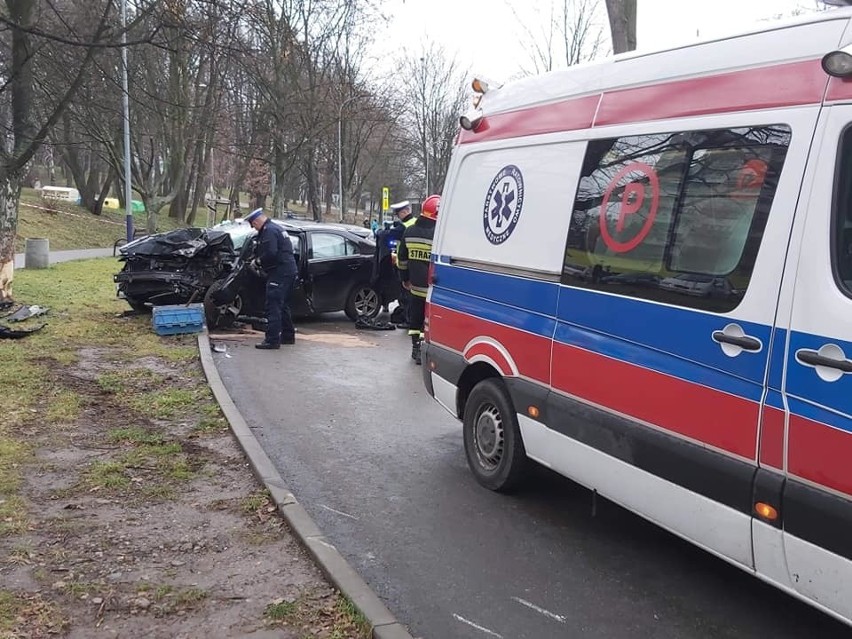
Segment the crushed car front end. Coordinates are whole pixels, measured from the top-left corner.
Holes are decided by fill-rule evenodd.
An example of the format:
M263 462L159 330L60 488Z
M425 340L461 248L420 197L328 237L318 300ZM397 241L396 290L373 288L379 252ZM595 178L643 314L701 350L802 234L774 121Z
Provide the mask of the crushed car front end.
M188 228L145 237L121 247L120 261L125 262L122 270L114 276L118 297L125 299L134 310L144 310L152 306L186 303L195 300L201 301L211 284L229 270L236 256L230 235L225 232L196 228Z

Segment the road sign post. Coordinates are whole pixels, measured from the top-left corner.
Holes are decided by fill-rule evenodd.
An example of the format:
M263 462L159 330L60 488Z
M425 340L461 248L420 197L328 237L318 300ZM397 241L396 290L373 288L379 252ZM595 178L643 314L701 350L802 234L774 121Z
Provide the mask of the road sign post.
M382 192L382 214L383 220L385 215L389 208L389 187L383 187Z

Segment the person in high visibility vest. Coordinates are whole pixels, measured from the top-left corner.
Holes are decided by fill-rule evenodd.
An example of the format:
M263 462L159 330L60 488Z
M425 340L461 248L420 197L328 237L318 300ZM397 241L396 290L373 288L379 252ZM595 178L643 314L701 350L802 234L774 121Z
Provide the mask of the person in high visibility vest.
M417 365L421 365L421 344L423 333L426 300L429 286L428 277L435 228L441 199L439 195L431 195L423 201L420 215L413 224L406 228L403 238L398 247L398 267L403 286L411 295L409 310L409 333L412 343L411 357Z
M398 256L398 246L402 239L405 231L414 224L417 218L412 214L410 202L407 200L391 204L390 209L396 214L397 218L391 230L390 237L397 242L391 252L391 258L393 266L397 271L397 276L399 276ZM399 305L402 310L402 322L397 325L403 328L408 328L409 322L410 293L403 288L399 294L398 301Z

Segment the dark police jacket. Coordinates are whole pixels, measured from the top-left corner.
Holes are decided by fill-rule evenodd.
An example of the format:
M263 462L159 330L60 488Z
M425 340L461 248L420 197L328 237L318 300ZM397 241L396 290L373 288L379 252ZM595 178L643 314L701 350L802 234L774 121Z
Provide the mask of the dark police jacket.
M257 256L263 270L268 277L280 277L297 274L298 270L295 259L291 240L281 227L268 220L260 230L258 236Z
M436 221L420 216L413 225L406 228L403 238L398 247L398 267L401 280L410 282L412 295L425 298L428 291L428 272L430 261Z

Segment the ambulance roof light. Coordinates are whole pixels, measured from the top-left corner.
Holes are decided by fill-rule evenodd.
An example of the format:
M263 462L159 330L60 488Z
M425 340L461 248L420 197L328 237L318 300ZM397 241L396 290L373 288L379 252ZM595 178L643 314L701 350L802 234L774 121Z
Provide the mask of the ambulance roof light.
M476 77L478 78L474 78L471 85L474 92L480 94L484 94L488 91L489 87L488 82L481 78Z
M474 131L482 121L484 116L483 112L479 109L474 109L461 116L459 121L462 128L469 131Z
M842 49L833 51L825 55L822 59L822 67L825 72L833 77L846 78L852 76L852 44Z

